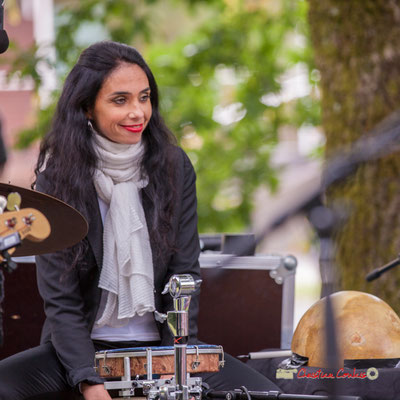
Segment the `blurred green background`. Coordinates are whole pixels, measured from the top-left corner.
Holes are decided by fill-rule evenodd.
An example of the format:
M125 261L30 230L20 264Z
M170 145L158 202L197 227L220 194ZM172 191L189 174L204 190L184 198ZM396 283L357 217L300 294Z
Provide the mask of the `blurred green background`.
M45 62L57 72L57 89L51 95L52 100L45 105L38 101L35 124L20 133L17 147L24 148L39 140L48 129L59 92L66 74L76 61L82 49L99 40L108 39L124 42L139 49L149 64L159 85L162 115L193 162L197 175L199 229L200 233L219 232L235 232L248 229L257 189L264 186L270 193L279 189L279 165L271 161L281 133L291 129L296 132L303 127L317 127L320 123L320 113L318 89L319 72L314 68L307 21L307 1L299 0L107 0L102 1L88 0L74 1L56 1L56 17L55 62L33 47L27 51L12 43L12 68L8 76L33 77L37 94L42 80L37 64ZM322 150L318 146L306 156L318 157ZM296 85L296 71L307 81ZM288 89L288 81L294 76Z

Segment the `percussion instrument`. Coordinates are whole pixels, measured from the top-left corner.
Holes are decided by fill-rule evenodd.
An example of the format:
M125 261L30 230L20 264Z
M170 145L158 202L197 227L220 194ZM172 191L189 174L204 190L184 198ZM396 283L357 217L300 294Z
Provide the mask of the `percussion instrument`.
M341 365L347 360L367 360L400 359L400 318L389 305L377 297L370 294L356 291L341 291L334 293L331 297L338 349ZM313 304L300 320L294 333L291 348L294 355L300 356L306 361L308 366L315 367L328 367L325 355L326 351L326 332L325 325L326 297Z
M142 376L149 373L148 368L151 364L151 374L174 374L174 346L164 346L166 347L131 348L100 351L96 353L95 358L96 369L101 377L110 378L121 377L125 375L124 364L125 358L129 358L130 372L132 376ZM224 353L221 346L211 345L189 345L187 348L187 373L214 372L218 372L220 368L224 363Z
M169 293L173 299L174 310L163 314L155 311L155 318L160 322L166 322L174 338L174 347L155 347L111 350L95 353L95 366L102 377L121 377L119 381L106 381L104 385L107 390L119 389L119 396L128 399L135 394L135 389L141 389L148 400L187 400L191 398L200 400L202 394L201 377L190 378L190 372L217 372L224 362L223 349L219 346L200 345L196 346L188 346L189 327L188 312L192 293L199 288L201 280L195 281L191 275L185 274L172 276L164 289L163 294ZM175 375L171 378L153 376L153 374L170 375L172 371Z

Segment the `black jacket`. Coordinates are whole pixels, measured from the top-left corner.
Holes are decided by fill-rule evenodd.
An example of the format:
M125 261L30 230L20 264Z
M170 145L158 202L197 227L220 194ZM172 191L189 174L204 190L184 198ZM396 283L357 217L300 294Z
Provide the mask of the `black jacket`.
M36 257L38 288L44 301L46 320L43 328L41 343L51 341L61 362L67 371L67 380L72 387L83 381L91 383L102 383L103 379L98 376L94 369L95 350L90 335L99 305L101 292L98 286L103 254L103 227L97 197L93 183L89 181L87 190L90 190L93 200L94 210L88 217L89 230L86 238L89 245L83 261L66 274L68 262L65 258L65 252L57 252ZM155 258L153 253L155 296L156 309L162 313L173 309L171 295L160 295L165 285L173 274L189 273L196 279L200 279L200 270L198 261L199 247L196 205L195 172L186 154L179 147L171 147L172 156L174 161L176 200L173 218L173 227L170 235L177 250L173 252L167 251ZM192 298L190 309L190 341L195 342L197 333L198 295ZM172 345L172 337L165 323L158 325L163 345ZM45 170L37 179L37 190L46 193L48 186ZM151 211L151 204L145 188L142 192L143 207L148 221Z

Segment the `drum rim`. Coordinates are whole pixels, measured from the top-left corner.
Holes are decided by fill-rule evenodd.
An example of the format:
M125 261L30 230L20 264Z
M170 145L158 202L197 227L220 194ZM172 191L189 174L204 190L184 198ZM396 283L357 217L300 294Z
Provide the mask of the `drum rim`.
M129 348L104 350L96 352L95 357L97 359L112 358L135 357L147 357L147 350L150 349L152 353L152 356L168 356L174 354L174 346L169 346L159 347L155 346L151 347ZM187 348L187 354L223 354L223 350L222 346L214 345L189 345Z

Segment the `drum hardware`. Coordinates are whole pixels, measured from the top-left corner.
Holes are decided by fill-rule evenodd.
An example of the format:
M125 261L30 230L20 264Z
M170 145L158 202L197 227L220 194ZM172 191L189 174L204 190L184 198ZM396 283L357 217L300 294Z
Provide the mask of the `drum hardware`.
M152 350L149 348L146 350L147 362L145 365L147 372L147 378L150 382L152 379Z
M255 352L251 352L246 355L238 355L237 358L242 359L265 359L274 358L285 357L289 357L293 354L291 350L287 350L281 349L283 350L272 350Z
M195 370L199 367L200 364L199 359L199 351L198 346L195 346L196 350L196 357L195 361L192 362L192 369Z
M107 363L107 351L104 351L104 361L102 367L101 367L106 375L109 375L111 373L111 369L107 366L106 361Z
M276 391L251 391L244 387L230 391L218 391L208 390L206 393L206 397L214 399L239 400L267 400L271 399L288 400L357 400L362 400L362 397L357 396L337 395L333 397L325 395L317 395L295 394L287 394Z
M176 383L175 400L188 400L189 396L189 392L187 373L187 344L189 333L189 325L188 314L191 298L190 294L196 291L200 286L201 280L195 281L191 275L188 274L184 275L173 275L162 293L166 295L167 291L173 297L174 311L168 311L166 319L168 326L174 338L175 362L175 375ZM192 389L190 396L201 398L201 382L200 386Z
M216 372L224 363L224 354L221 346L210 346L206 345L188 346L189 327L188 312L192 293L200 287L201 280L195 281L191 275L173 275L165 288L163 294L169 293L173 298L174 310L164 314L158 313L158 318L167 321L168 326L174 338L174 347L171 347L111 350L96 353L95 359L96 367L102 377L104 373L111 376L120 376L120 381L107 381L103 384L107 390L119 389L119 395L127 399L133 397L136 389L142 389L144 394L148 399L175 400L187 400L191 397L200 400L202 395L201 378L192 378L188 372L188 365L190 372ZM158 356L170 356L174 354L174 376L170 379L156 378L155 374L165 374L169 372L166 366L162 372L155 364ZM145 380L141 378L131 365L140 365L140 359L146 356L146 363L142 364L145 369ZM123 374L117 372L118 368L111 365L111 357L118 361L123 359ZM136 375L134 379L131 378L132 372ZM188 364L188 354L191 360ZM202 359L205 364L203 369Z
M124 374L123 357L130 357L130 367L133 374L143 376L147 374L147 348L128 348L124 349L103 350L96 353L95 358L96 369L101 377L108 378L121 378ZM224 362L224 352L222 346L212 345L188 345L187 352L187 369L189 373L208 372L218 372ZM152 353L152 370L153 374L165 375L174 373L174 346L167 346L165 347L151 347ZM199 354L199 364L196 370L193 370L192 365L197 359L197 351ZM106 368L103 367L105 363Z
M160 398L164 400L176 399L177 385L175 378L157 378L163 368L160 370L154 365L153 361L160 366L159 358L165 358L165 356L159 356L166 353L167 357L174 354L174 349L170 346L167 351L163 348L159 349L155 347L154 348L144 349L125 349L122 351L115 350L109 351L106 357L100 352L96 353L96 362L107 360L108 362L115 361L123 361L123 366L121 369L123 373L118 381L107 381L103 384L107 390L119 390L119 396L128 399L135 395L135 391L141 389L144 395L151 399L156 399ZM187 377L187 393L199 400L201 396L201 378ZM136 374L135 368L132 368L132 358L135 359L143 357L146 357L146 370L143 375ZM107 364L106 371L101 364L97 369L102 377L106 372L109 377L114 379L119 373L119 368L113 368L112 364ZM165 373L172 372L166 369ZM191 345L190 352L194 350ZM213 349L215 355L221 353L215 353L215 349ZM218 370L214 368L211 372ZM150 370L150 365L154 366ZM217 346L208 346L211 347L219 347ZM200 361L202 355L200 353Z

